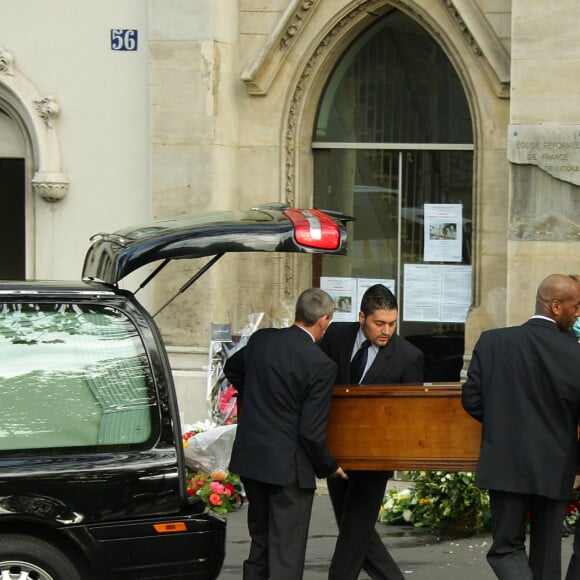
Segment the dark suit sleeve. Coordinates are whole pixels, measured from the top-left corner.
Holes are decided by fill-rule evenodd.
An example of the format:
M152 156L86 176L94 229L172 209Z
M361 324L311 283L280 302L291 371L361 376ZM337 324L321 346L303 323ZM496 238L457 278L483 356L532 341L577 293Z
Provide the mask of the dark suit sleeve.
M473 417L478 421L482 421L483 415L483 403L481 385L482 374L481 361L477 343L473 352L471 361L467 373L467 379L462 387L462 404L464 409Z
M245 359L248 346L246 346L237 351L230 357L226 361L224 368L224 373L226 377L236 389L241 397L243 396L243 392L245 377Z
M403 383L421 383L424 379L424 354L417 349L415 356L410 360L408 365L404 369L400 382Z
M327 364L322 365L312 380L309 391L303 403L299 428L299 437L301 445L312 463L317 478L324 478L334 473L339 466L337 461L330 453L326 439L326 426L331 403L333 386L336 373L336 364L329 360Z

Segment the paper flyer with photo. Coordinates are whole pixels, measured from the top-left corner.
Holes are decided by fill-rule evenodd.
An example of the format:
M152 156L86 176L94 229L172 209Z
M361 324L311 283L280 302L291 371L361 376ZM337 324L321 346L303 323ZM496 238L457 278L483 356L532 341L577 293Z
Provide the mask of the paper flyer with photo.
M371 286L378 284L383 284L395 294L395 279L361 278L332 277L321 277L320 286L325 291L335 300L336 308L333 321L346 321L350 322L358 320L361 299L365 291Z
M356 279L344 277L321 277L320 282L320 288L325 291L332 297L335 302L335 311L333 321L346 321L351 322L357 319L358 311L358 307L356 304Z
M462 204L424 204L424 261L451 262L462 262Z

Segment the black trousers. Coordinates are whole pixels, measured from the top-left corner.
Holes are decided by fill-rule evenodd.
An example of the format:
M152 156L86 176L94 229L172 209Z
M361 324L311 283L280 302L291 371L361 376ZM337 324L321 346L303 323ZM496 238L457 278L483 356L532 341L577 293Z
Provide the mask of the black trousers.
M382 504L388 479L392 472L378 471L347 471L349 479L331 478L327 480L328 488L339 530L335 549L329 571L329 580L356 580L362 568L374 580L404 580L404 576L385 546L375 528L379 511Z
M301 580L303 576L306 547L315 489L299 489L295 477L287 486L277 486L246 478L242 478L248 501L248 512L247 516L248 528L251 538L251 544L248 558L243 565L243 580Z
M490 490L490 501L493 531L493 543L487 555L488 562L500 580L561 580L561 532L567 502L541 496L521 494ZM526 524L528 513L530 518L530 541L529 558L526 552L525 546L526 536Z
M577 522L575 528L574 540L573 547L573 553L568 567L566 576L564 580L580 580L580 522Z

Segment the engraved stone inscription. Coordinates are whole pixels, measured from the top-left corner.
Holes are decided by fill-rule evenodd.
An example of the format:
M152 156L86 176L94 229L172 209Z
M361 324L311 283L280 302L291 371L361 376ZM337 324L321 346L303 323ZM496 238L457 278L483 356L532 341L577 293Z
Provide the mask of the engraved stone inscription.
M510 125L508 136L508 159L511 163L534 165L556 178L580 186L580 125Z

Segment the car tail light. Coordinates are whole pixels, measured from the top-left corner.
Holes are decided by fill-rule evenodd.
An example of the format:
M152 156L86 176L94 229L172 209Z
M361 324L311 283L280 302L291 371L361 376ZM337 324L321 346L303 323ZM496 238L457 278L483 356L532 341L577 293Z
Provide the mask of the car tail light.
M187 531L187 527L185 522L172 522L168 523L163 523L153 524L154 529L158 533L170 533L183 532Z
M292 223L294 227L294 234L296 242L301 245L311 248L323 250L335 250L339 248L340 242L340 232L338 226L333 219L320 210L287 209L283 213Z

